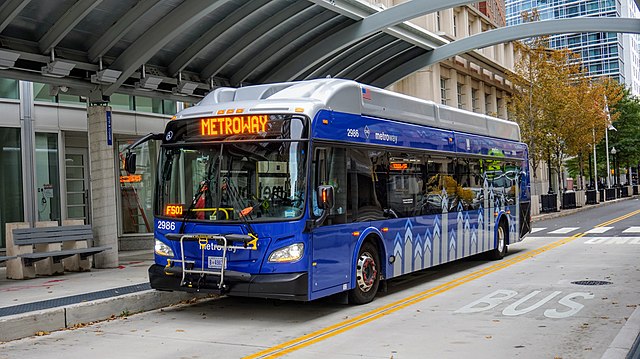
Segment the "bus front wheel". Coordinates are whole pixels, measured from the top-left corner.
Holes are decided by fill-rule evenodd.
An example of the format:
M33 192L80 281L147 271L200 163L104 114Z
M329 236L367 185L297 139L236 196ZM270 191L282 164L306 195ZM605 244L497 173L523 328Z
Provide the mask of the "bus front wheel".
M505 220L502 220L499 225L496 232L496 236L497 246L490 253L489 251L490 258L494 260L498 260L503 259L507 252L507 224Z
M358 304L363 304L371 302L374 298L377 292L379 286L380 276L379 257L377 248L372 242L366 241L361 247L359 251L355 269L356 279L356 286L349 293L349 303Z

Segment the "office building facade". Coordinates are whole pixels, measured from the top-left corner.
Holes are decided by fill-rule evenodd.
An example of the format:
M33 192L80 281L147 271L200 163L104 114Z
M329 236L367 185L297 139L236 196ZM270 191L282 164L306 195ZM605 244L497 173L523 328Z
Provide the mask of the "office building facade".
M591 77L609 77L627 85L635 95L640 94L640 51L638 39L638 35L598 32L551 35L549 39L551 48L568 48L580 55L586 70ZM638 10L633 0L557 0L553 1L543 0L506 0L506 21L508 26L523 23L522 14L526 12L530 13L536 8L539 15L539 20L560 19L578 17L611 17L634 18L640 17Z

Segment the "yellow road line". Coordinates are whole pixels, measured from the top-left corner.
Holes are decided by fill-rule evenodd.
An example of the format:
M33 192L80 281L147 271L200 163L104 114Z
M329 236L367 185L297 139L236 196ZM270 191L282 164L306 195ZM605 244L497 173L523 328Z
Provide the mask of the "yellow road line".
M620 221L631 217L635 215L640 213L640 210L637 210L627 214L600 224L595 226L596 227L601 227L609 225Z
M585 235L585 233L580 233L554 242L534 250L501 261L488 267L481 269L426 290L375 309L352 318L280 344L245 357L243 359L270 358L276 358L303 348L365 324L422 301L455 288L462 285L523 261L570 242ZM594 227L602 227L628 218L639 213L640 209L600 224Z

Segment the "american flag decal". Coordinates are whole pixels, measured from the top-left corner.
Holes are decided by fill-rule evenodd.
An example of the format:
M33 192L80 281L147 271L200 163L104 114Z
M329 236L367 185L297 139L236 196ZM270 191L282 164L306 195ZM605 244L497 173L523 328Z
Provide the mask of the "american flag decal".
M362 98L366 100L371 100L371 92L366 88L362 87Z

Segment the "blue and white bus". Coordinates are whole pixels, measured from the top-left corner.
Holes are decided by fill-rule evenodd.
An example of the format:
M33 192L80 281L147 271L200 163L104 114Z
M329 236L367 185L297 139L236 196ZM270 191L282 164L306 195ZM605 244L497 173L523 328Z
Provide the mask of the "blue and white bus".
M505 256L508 245L521 241L530 228L530 192L527 146L520 141L519 127L515 123L428 102L343 79L323 79L307 81L215 89L197 105L180 112L166 127L162 140L155 195L155 264L149 268L150 283L154 289L196 292L215 292L231 295L308 301L345 291L351 303L365 303L373 300L381 281L484 252L497 260ZM135 166L135 156L127 160L129 169Z

